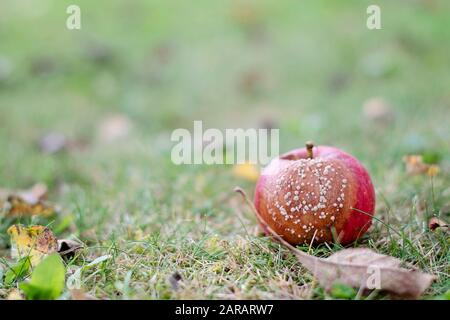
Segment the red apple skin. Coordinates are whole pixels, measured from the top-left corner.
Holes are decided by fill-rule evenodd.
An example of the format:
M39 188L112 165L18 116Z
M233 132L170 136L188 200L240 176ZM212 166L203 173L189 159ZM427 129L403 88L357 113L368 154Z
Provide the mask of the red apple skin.
M332 226L335 230L339 241L343 245L353 242L362 236L370 228L375 207L375 191L369 174L359 161L352 156L336 148L327 146L318 146L313 148L313 158L322 160L324 164L330 163L337 164L339 173L348 181L348 187L346 191L346 199L341 211L332 223L329 219L326 224L315 217L309 218L308 222L312 222L319 230L329 230L319 239L311 234L301 234L303 230L279 219L273 219L273 204L274 181L279 178L281 171L285 172L295 165L301 159L308 159L308 152L306 148L293 150L273 160L263 171L256 185L254 203L260 215L269 226L291 244L312 243L330 242L334 240L331 232ZM293 236L288 230L293 231L294 226L297 237ZM330 211L333 209L328 207L321 210ZM267 212L272 208L272 216Z

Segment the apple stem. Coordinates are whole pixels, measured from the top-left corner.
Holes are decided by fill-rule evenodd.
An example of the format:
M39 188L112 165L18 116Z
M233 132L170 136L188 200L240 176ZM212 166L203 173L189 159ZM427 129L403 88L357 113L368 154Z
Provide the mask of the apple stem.
M313 149L314 145L312 141L307 141L306 143L307 155L309 159L313 159Z

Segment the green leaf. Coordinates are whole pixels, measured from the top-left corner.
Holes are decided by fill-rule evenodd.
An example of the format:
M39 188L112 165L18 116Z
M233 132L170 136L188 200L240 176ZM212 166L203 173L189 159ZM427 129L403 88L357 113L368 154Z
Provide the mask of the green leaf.
M58 298L61 294L64 288L65 280L65 267L60 256L57 254L51 254L41 261L32 272L31 280L28 282L22 282L19 286L29 300L49 300Z
M337 283L333 285L330 293L333 298L342 299L353 299L356 295L356 291L351 287L343 284Z
M444 295L445 300L450 300L450 289L448 289Z
M55 234L59 234L66 230L68 228L69 228L75 219L74 215L70 214L66 216L53 228L54 235Z
M423 162L427 164L436 164L440 163L442 159L442 155L440 152L434 151L426 151L422 154L423 160Z
M29 257L25 257L21 259L16 263L16 264L9 268L9 269L5 274L5 278L4 282L6 285L10 285L16 281L18 281L24 279L29 273L31 266L30 260Z
M449 301L450 299L450 289L448 289L444 294L433 297L431 298L434 300L445 300Z

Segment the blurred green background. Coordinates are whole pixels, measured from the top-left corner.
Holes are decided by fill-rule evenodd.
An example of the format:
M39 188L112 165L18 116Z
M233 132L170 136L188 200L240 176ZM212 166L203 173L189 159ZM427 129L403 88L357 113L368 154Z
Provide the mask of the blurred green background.
M96 125L105 114L122 113L131 120L147 147L157 154L163 153L170 142L165 136L178 127L192 128L192 120L203 120L206 127L233 128L258 126L267 122L281 128L281 150L285 151L303 144L307 138L322 144L333 144L372 160L370 166L386 165L385 153L402 154L425 148L448 150L450 106L449 85L450 22L448 1L379 1L382 11L382 30L367 30L366 25L368 1L226 1L222 2L200 1L193 3L186 1L3 1L0 5L0 70L1 150L2 180L4 184L20 185L27 175L39 174L35 169L48 160L31 152L35 138L50 130L89 140L95 135ZM383 97L394 115L394 121L381 129L373 127L363 113L363 102L373 97ZM81 7L82 30L66 29L66 7L75 3ZM29 156L37 158L29 164Z
M51 199L76 213L79 233L95 228L99 238L125 239L126 227L140 225L145 232L157 231L166 236L194 237L209 232L231 235L242 231L224 197L237 183L252 191L253 184L230 177L230 168L221 166L174 166L170 160L170 133L177 128L192 128L194 120L204 120L204 127L227 128L280 127L280 152L303 146L305 140L337 146L357 156L372 173L379 200L380 216L394 212L396 222L410 223L409 209L417 197L428 200L431 215L448 202L448 169L450 145L450 2L446 0L376 1L263 1L177 1L1 0L0 5L0 188L26 188L39 181L49 185ZM436 179L431 200L429 178L407 178L401 159L408 154L422 154L442 166L442 174ZM367 30L366 7L375 3L381 7L382 30ZM65 152L49 153L41 139L50 132L66 138ZM66 9L71 3L81 7L81 30L68 30ZM183 217L196 223L185 224L178 217ZM206 224L202 219L205 215L210 219Z

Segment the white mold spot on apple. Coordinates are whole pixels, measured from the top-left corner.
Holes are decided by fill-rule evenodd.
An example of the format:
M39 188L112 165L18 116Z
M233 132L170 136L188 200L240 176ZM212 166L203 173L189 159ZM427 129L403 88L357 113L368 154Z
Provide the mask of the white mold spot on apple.
M293 244L306 243L315 243L337 241L344 244L352 242L362 236L370 226L375 205L375 193L370 176L358 160L346 153L336 148L323 146L314 147L312 143L307 143L306 148L294 150L274 160L263 172L257 184L255 195L255 207L268 225L287 241ZM336 230L338 237L334 240L332 229Z

